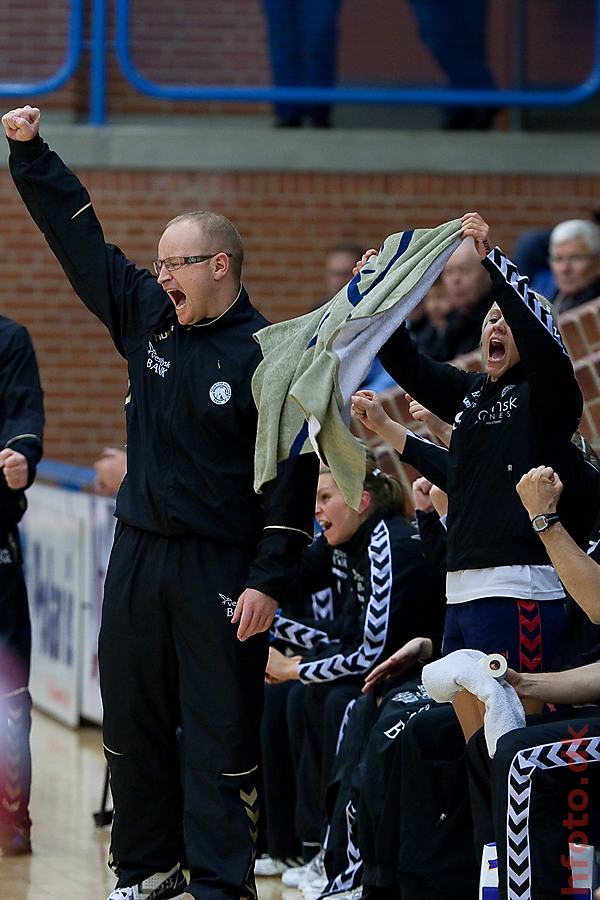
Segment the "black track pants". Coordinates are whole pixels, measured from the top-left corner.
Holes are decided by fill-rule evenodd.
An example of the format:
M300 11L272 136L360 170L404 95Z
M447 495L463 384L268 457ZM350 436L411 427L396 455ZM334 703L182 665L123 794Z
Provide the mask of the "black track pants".
M191 536L167 538L118 524L107 577L99 649L100 674L104 711L104 740L115 810L111 846L111 864L119 876L119 886L131 884L154 872L168 870L178 861L187 860L192 878L188 890L196 898L250 896L253 890L252 859L256 840L259 734L268 643L266 632L241 643L231 622L234 604L242 591L253 552Z

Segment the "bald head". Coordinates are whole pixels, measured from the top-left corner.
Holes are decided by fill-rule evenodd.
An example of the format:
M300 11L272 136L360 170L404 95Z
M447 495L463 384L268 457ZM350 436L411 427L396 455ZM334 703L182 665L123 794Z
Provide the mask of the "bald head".
M167 223L165 231L174 224L185 221L191 221L196 223L202 235L203 253L217 253L222 252L227 253L231 260L231 273L238 282L241 278L241 273L244 256L244 250L241 236L228 218L223 215L204 210L197 210L178 215Z

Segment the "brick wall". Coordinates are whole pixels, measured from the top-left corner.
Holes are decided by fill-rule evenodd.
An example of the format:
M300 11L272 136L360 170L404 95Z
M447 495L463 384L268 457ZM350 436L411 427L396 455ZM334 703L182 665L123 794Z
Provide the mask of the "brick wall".
M244 237L247 254L244 280L254 302L272 322L306 312L323 292L323 258L327 248L341 238L356 239L365 246L377 246L387 234L409 227L429 227L476 208L494 224L494 238L510 255L516 235L525 227L544 226L570 217L585 216L600 205L600 177L476 176L272 173L80 170L79 175L89 188L107 236L140 265L149 265L156 254L156 242L166 221L179 211L205 206L231 216ZM6 171L0 171L0 245L2 249L0 312L26 323L36 346L45 391L48 422L46 456L81 465L90 465L104 445L123 442L123 401L126 391L126 369L103 327L79 303L43 239L27 215ZM575 358L585 357L577 369L586 398L586 427L600 420L598 368L600 326L596 309L572 313L564 326Z
M183 210L205 206L229 215L243 234L247 252L244 280L256 305L274 322L307 311L323 293L323 259L328 246L348 238L367 246L377 246L387 234L406 228L436 225L469 209L478 209L494 224L496 240L510 253L519 231L589 214L600 206L600 177L406 174L278 172L179 172L167 168L151 172L114 169L81 170L109 239L119 244L138 264L149 265L156 254L156 241L167 219ZM0 170L1 244L0 311L28 325L36 346L46 398L47 421L46 456L88 467L105 445L124 443L123 400L126 390L126 369L102 326L79 303L41 237L28 218L6 172ZM154 80L245 84L270 82L261 0L132 0L131 56L143 75ZM341 83L443 84L441 73L420 41L409 2L391 6L387 0L344 0L340 22L339 75ZM0 83L23 83L50 77L64 62L69 0L5 0L0 38ZM548 68L548 60L555 62L565 84L586 78L592 53L592 0L577 0L577 15L573 15L573 0L533 0L528 5L528 77L559 84ZM266 113L268 106L161 102L141 95L125 82L108 45L109 114L226 112ZM591 429L599 421L598 342L586 344L586 336L600 334L595 310L569 324L586 402L585 428ZM85 120L87 113L89 52L86 48L76 75L59 91L43 96L5 97L4 108L31 101ZM501 84L511 79L508 63L513 38L511 0L490 5L490 61ZM89 37L91 0L85 0L86 33ZM109 2L109 40L113 40L113 3Z
M584 397L585 405L580 430L600 456L600 301L593 301L563 315L560 321L561 332L575 366L576 375Z

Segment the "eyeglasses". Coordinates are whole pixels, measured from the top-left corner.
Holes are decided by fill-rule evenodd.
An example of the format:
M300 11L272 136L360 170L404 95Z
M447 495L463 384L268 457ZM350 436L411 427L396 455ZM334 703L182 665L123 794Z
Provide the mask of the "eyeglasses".
M171 257L163 260L158 259L153 262L153 268L156 275L160 275L161 270L163 266L169 271L177 270L184 264L200 263L208 260L219 254L218 252L213 254L183 257ZM227 253L228 258L232 255Z
M575 264L583 263L592 258L593 258L594 254L589 253L587 254L573 254L566 256L551 254L549 257L549 262L554 265L559 265L564 263Z

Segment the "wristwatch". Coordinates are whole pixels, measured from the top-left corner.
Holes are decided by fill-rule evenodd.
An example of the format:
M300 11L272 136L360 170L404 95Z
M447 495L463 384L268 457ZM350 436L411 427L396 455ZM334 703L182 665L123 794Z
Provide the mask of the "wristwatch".
M554 514L541 514L534 517L531 522L534 532L539 534L546 531L554 524L560 521L558 516L555 512Z

